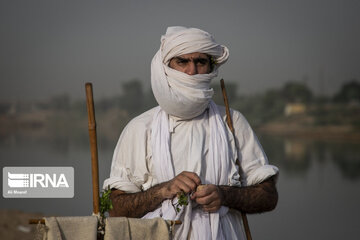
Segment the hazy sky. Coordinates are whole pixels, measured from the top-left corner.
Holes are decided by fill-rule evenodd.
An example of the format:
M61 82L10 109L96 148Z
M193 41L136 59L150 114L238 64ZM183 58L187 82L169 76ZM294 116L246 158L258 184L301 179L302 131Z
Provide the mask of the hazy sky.
M73 98L84 98L84 82L92 81L97 97L113 95L120 91L122 81L137 78L150 86L150 61L159 47L161 34L165 33L167 26L178 25L201 28L213 34L218 43L226 45L230 50L230 59L220 70L219 78L223 77L226 81L237 81L240 93L251 93L274 87L279 87L288 80L297 80L306 81L315 92L332 93L345 81L353 78L360 79L360 0L285 0L211 1L207 0L187 1L108 1L12 0L0 0L0 100L15 99L45 98L55 94L70 93Z

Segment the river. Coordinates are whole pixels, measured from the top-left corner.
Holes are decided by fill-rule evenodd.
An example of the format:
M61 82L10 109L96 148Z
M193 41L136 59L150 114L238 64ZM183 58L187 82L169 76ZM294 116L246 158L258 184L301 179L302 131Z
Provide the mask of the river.
M358 218L360 211L360 143L354 142L316 140L309 138L287 138L264 135L258 135L271 163L279 167L280 173L277 185L279 193L279 199L278 206L273 212L248 216L253 239L357 239L360 234L360 222ZM0 198L0 206L4 209L17 209L29 212L38 212L48 215L74 216L79 215L90 215L92 211L92 201L90 155L87 137L80 138L64 137L35 137L15 134L0 138L0 155L1 167L10 166L73 166L75 173L75 197L68 199L12 199ZM100 185L109 174L113 149L116 143L116 139L111 143L99 141L99 169Z

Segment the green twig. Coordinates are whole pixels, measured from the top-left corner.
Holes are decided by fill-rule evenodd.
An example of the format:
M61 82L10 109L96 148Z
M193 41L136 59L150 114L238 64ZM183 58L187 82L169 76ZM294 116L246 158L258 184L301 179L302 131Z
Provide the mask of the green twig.
M180 211L183 206L187 206L188 204L188 195L184 195L186 194L184 192L180 192L177 194L178 202L174 205L173 205L177 213L181 212Z
M103 217L105 216L105 213L112 209L113 209L113 207L112 202L110 198L111 190L109 185L106 191L101 192L100 203L100 216Z

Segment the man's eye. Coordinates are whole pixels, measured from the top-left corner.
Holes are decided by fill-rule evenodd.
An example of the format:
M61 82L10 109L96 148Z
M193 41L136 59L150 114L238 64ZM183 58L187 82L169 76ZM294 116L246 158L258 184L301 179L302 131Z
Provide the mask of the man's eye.
M198 64L202 65L206 65L210 62L209 61L208 59L201 59L203 58L197 60L197 62Z
M188 63L188 60L184 59L178 59L177 62L177 64L183 65Z

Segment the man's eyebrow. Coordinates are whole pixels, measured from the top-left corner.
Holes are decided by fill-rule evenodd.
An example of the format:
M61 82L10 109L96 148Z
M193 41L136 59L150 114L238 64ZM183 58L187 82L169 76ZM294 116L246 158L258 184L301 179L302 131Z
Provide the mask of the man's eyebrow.
M173 58L177 59L175 60L186 61L190 61L190 59L189 58L185 58L178 56Z
M178 56L173 58L181 61L189 61L192 59L190 58L186 58ZM209 60L209 58L207 57L195 57L197 58L193 58L193 61L205 60Z

